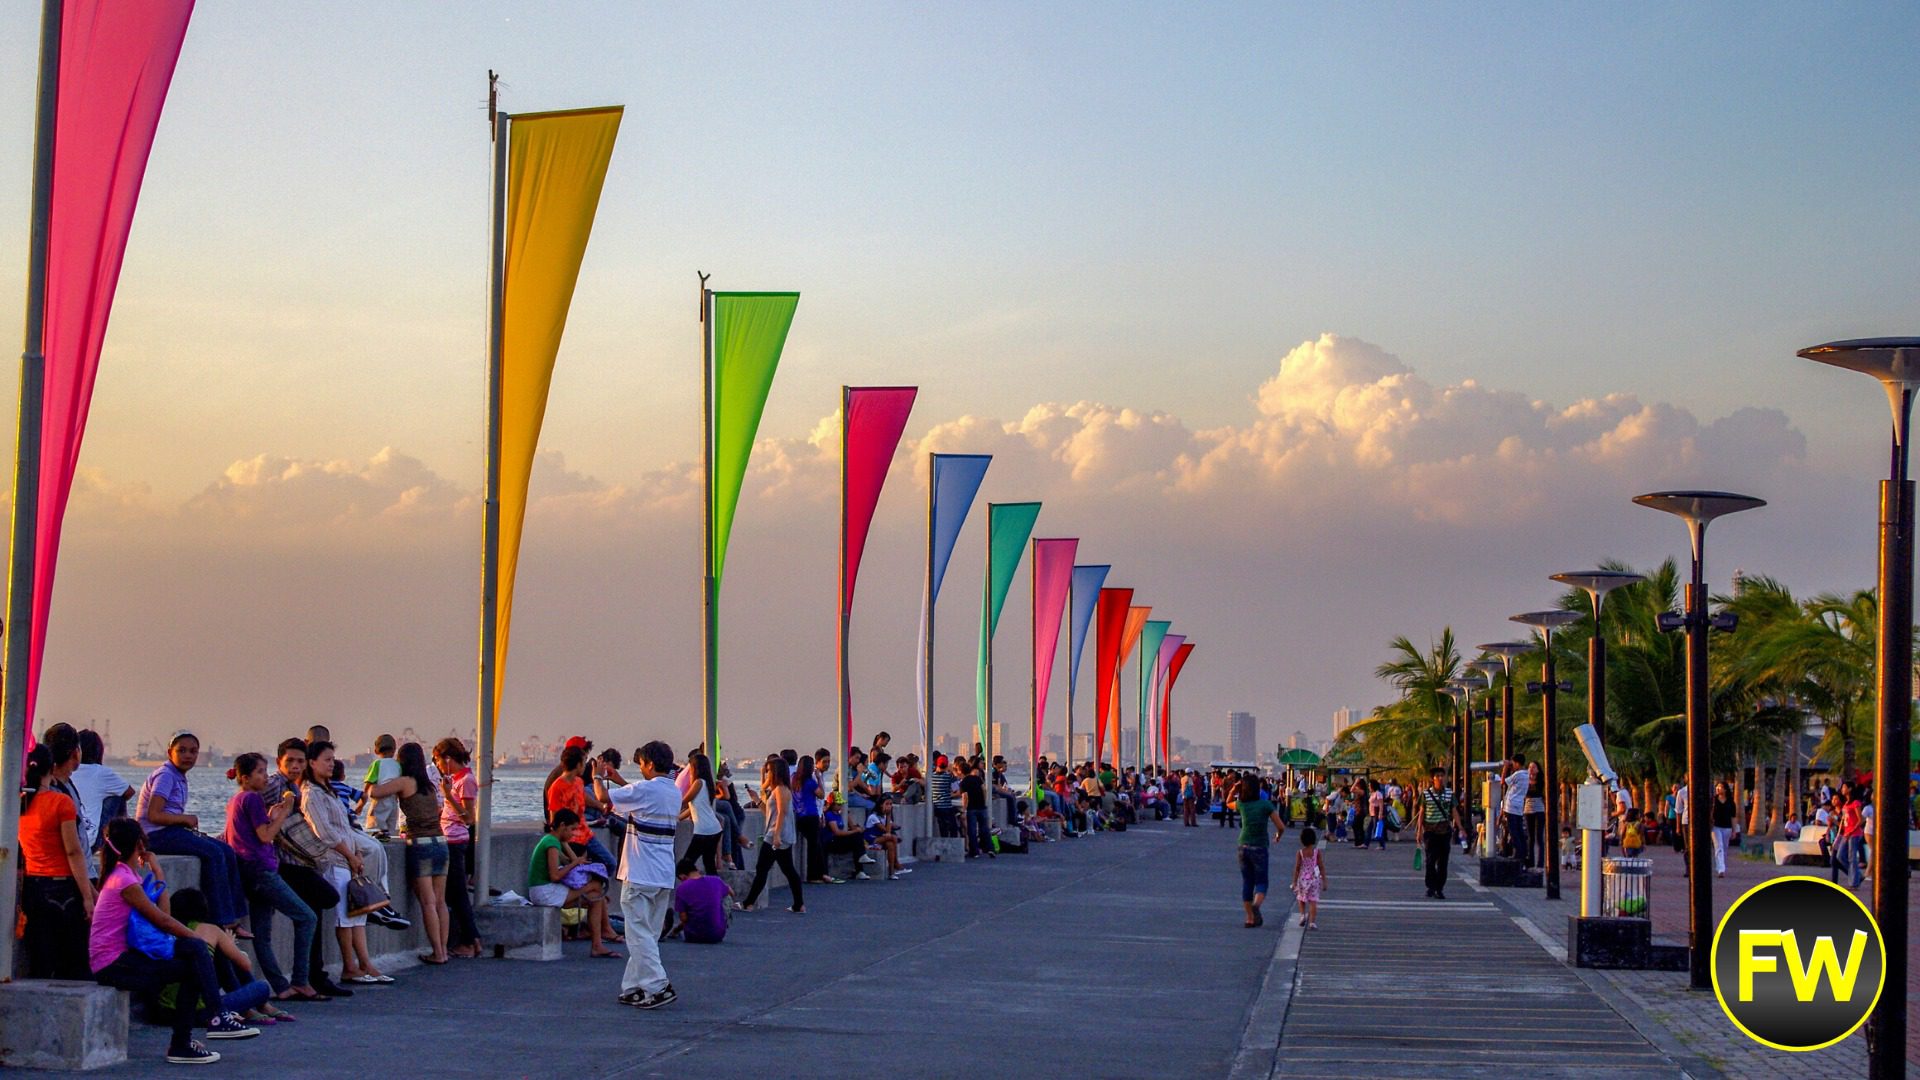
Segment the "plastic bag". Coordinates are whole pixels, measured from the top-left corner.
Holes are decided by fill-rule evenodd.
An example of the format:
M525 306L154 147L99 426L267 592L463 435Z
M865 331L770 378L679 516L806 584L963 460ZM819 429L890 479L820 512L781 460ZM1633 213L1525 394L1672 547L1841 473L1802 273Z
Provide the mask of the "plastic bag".
M160 929L135 909L128 914L127 943L129 947L155 959L171 959L174 955L174 937ZM165 884L149 874L142 879L141 886L147 897L157 905L165 890Z
M1413 867L1416 871L1423 869L1423 847L1416 846L1413 853Z

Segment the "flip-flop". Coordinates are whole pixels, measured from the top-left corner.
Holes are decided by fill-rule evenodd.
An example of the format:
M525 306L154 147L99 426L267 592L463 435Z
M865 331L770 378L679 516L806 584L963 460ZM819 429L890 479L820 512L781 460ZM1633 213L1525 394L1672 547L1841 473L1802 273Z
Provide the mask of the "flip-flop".
M449 961L445 959L435 959L427 955L418 955L417 958L421 963L431 965L443 965L448 963Z
M382 974L371 977L372 981L381 984L392 984L396 982L395 978Z
M590 958L598 958L624 960L625 955L613 952L606 952L604 953L590 953Z

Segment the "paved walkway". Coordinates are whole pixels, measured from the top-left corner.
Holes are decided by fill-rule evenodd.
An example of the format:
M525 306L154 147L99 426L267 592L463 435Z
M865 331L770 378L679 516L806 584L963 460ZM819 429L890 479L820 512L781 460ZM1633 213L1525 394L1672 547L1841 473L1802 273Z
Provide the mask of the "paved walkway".
M721 947L668 943L664 956L680 999L659 1011L644 1012L615 1003L620 965L585 958L585 945L570 945L564 962L461 961L444 968L399 971L397 985L298 1010L299 1023L267 1029L258 1039L215 1045L226 1057L209 1076L366 1077L368 1070L412 1077L544 1075L627 1077L758 1074L859 1069L900 1077L975 1076L1133 1077L1167 1072L1220 1077L1229 1071L1278 934L1242 929L1230 833L1167 824L1037 847L1035 854L956 864L923 864L904 880L809 889L806 916L774 911L741 914ZM136 1025L129 1063L98 1076L152 1076L163 1071L164 1030Z
M1576 973L1556 961L1501 908L1458 883L1444 902L1425 899L1421 873L1412 869L1412 845L1399 843L1383 853L1335 845L1326 853L1330 879L1316 931L1301 931L1290 918L1286 935L1298 940L1296 976L1270 1075L1280 1077L1424 1076L1591 1076L1603 1060L1606 1075L1620 1077L1681 1077L1687 1073ZM1275 853L1276 919L1290 897L1283 891L1297 841L1291 836ZM1281 954L1293 952L1292 942L1282 942Z

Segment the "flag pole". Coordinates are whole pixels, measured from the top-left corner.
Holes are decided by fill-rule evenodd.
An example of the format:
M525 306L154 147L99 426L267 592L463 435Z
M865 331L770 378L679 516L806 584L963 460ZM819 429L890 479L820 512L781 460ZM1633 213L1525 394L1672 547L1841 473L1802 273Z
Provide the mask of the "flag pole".
M933 659L935 621L934 612L933 578L935 558L935 454L929 453L927 512L927 558L923 610L923 624L924 654L921 659L923 666L923 710L924 718L921 749L928 794L925 800L925 836L930 838L936 835L936 820L931 796L934 734Z
M981 761L988 824L989 844L994 833L994 802L991 784L994 747L993 732L994 679L993 670L992 584L993 578L993 503L988 503L986 537L986 564L983 576L983 603L982 628L985 662L985 689L984 730L980 732Z
M0 777L17 778L24 774L27 732L31 723L26 701L30 670L45 373L45 317L63 5L62 0L47 0L43 3L28 253L27 297L21 375L5 638L4 724L0 726ZM0 982L12 982L16 941L12 931L17 917L19 800L0 796L0 886Z
M1032 700L1032 711L1030 719L1029 756L1029 780L1030 798L1038 799L1037 775L1038 741L1042 703L1040 699L1037 678L1038 663L1035 655L1035 663L1030 665L1030 696ZM1031 609L1030 628L1033 644L1037 646L1039 620L1038 597L1038 538L1030 539L1030 553L1029 560ZM1038 806L1030 806L1031 811Z
M505 266L505 226L509 115L498 110L498 74L489 70L488 110L492 148L492 193L490 211L490 251L487 382L488 408L486 440L479 696L475 755L476 793L473 863L476 900L484 905L488 900L491 875L492 789L495 753L498 621L498 590L500 573L501 479L500 445L503 401L503 345Z
M703 621L702 651L703 655L703 744L717 774L722 762L718 740L717 709L717 659L718 637L714 539L712 304L713 293L707 286L710 275L697 271L700 288L699 318L702 338L702 374L703 396L702 428L704 559L702 603Z
M850 387L842 385L840 408L841 419L840 466L840 535L836 597L837 613L837 636L836 640L838 705L835 722L836 736L827 745L840 765L835 774L837 785L845 775L852 742L849 668L847 655L850 614L847 598L847 550L848 516L847 512L848 450L847 443L850 426ZM840 787L842 804L846 805L847 791Z

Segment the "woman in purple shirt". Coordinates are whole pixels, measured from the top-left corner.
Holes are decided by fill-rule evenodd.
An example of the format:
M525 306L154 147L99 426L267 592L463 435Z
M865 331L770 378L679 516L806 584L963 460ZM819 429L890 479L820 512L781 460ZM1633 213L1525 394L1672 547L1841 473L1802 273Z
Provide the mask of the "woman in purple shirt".
M289 789L269 808L264 797L271 771L263 754L243 753L228 774L239 785L227 808L226 844L237 854L261 974L273 989L278 1000L329 1000L310 984L310 952L319 921L313 909L300 899L278 872L279 862L275 841L287 816L297 808L298 796ZM293 972L290 980L278 966L271 940L272 917L276 911L291 919L295 937Z
M215 838L198 832L198 818L185 811L188 795L187 772L196 766L200 744L193 733L184 731L173 734L168 746L168 762L149 775L139 794L136 816L146 834L148 849L155 854L193 856L201 861L200 890L207 899L211 921L233 932L247 914L244 887L234 849Z

